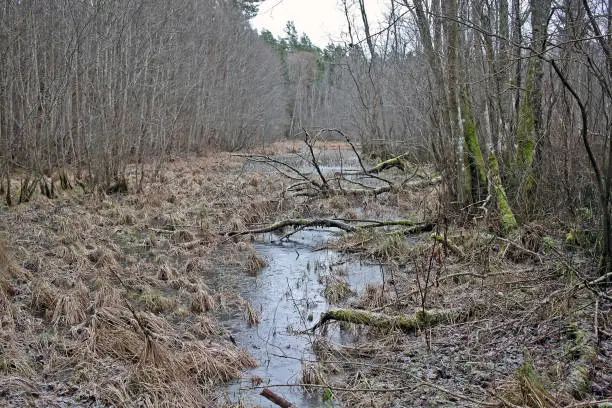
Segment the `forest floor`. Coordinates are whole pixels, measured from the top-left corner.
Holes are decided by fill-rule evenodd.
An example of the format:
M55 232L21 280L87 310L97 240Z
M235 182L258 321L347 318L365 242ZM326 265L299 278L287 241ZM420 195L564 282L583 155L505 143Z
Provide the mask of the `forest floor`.
M143 191L118 194L56 188L57 198L49 199L37 192L29 203L0 208L0 361L0 405L52 407L89 406L199 407L231 405L219 390L258 363L216 319L220 311L239 314L255 326L259 318L251 303L237 294L213 289L208 278L219 268L251 277L267 264L254 247L252 235L229 237L228 232L243 231L288 219L397 220L432 221L436 233L446 236L440 242L426 233L414 234L398 225L348 233L325 245L351 257L382 265L386 270L381 282L369 285L358 297L342 290L342 272L329 278L328 303L354 311L374 311L384 316L413 315L416 310L446 309L456 311L454 319L409 330L332 321L313 332L294 334L311 338L316 360L305 362L300 382L305 390L320 396L320 406L391 407L418 406L493 406L574 407L603 405L612 398L612 325L610 292L598 286L593 257L579 245L578 224L556 218L528 222L511 235L503 236L493 222L473 207L471 216L446 213L440 201L440 186L408 187L375 196L296 197L285 190L295 183L268 167L225 152L167 162L156 177L144 182ZM262 153L290 160L297 151L306 154L300 142L275 144ZM352 334L352 342L338 343L325 333L330 325ZM328 142L314 152L351 152L349 145ZM388 177L399 181L419 171L390 169ZM254 387L266 384L266 378L253 380ZM281 396L284 388L269 384ZM127 184L137 185L133 173ZM425 165L420 173L431 174Z

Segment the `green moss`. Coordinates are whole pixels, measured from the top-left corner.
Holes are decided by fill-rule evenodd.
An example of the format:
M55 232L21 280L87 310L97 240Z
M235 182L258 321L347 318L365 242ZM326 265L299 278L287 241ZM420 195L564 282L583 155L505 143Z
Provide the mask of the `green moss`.
M483 187L487 185L487 175L486 168L477 135L476 126L474 122L472 109L467 88L464 92L463 99L462 115L463 119L464 139L469 157L470 167L475 173L477 175L479 184Z
M546 254L549 254L556 246L555 240L552 237L548 236L544 236L542 239L542 245Z
M489 168L491 175L491 180L494 190L496 198L498 209L500 213L500 219L504 232L508 233L517 228L518 225L515 217L509 205L504 187L502 183L499 171L498 163L495 155L491 153L488 158L489 162Z
M532 102L535 77L535 61L530 59L529 68L525 90L521 103L516 136L517 144L517 163L520 170L530 170L533 162L535 131L535 118L533 112L533 106Z
M445 322L461 320L457 310L449 309L431 309L426 311L420 310L416 311L414 315L406 315L388 316L357 309L332 309L322 315L320 322L325 322L329 320L334 320L357 324L362 324L385 329L397 328L404 331L408 331L422 328Z

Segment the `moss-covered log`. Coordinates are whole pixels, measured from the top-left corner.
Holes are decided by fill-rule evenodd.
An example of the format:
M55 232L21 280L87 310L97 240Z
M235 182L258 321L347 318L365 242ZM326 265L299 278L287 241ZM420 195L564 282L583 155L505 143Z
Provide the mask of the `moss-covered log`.
M402 171L406 171L407 165L404 159L406 153L402 154L402 155L383 161L379 163L374 167L366 171L369 174L377 174L391 168L395 167Z
M320 320L311 330L315 330L327 322L332 320L365 325L386 329L399 329L405 331L411 331L428 327L443 323L456 322L465 319L466 314L457 309L442 309L418 310L412 315L403 315L391 316L362 310L352 309L333 309L322 314Z
M498 163L495 154L490 153L488 158L489 164L490 179L493 187L498 209L500 213L500 219L504 232L508 233L517 227L517 222L513 212L509 205L505 190L501 180Z
M590 376L592 364L597 354L592 337L588 331L575 326L571 328L569 335L570 341L567 345L567 356L573 359L570 365L565 384L566 391L578 399L582 399L587 395L589 390Z

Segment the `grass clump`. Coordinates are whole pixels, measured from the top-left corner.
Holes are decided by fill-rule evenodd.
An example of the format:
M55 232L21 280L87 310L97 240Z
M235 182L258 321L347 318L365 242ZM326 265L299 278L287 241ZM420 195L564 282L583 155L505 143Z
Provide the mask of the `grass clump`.
M200 285L192 297L191 306L191 310L195 313L202 313L210 311L215 309L216 305L216 301L213 295L208 287L204 285Z
M332 278L327 284L324 290L324 296L329 302L333 304L345 299L352 293L352 291L347 281L339 278Z
M526 357L521 365L517 370L509 384L509 388L506 393L506 398L512 403L521 406L540 408L550 408L558 406L553 395L547 389L543 380L537 373L533 363L530 358Z
M245 303L244 312L244 317L248 324L251 325L256 325L260 323L261 322L261 318L259 312L255 308L250 301L246 301Z
M142 305L144 309L155 313L159 313L168 311L172 309L175 305L175 300L171 298L166 296L160 291L156 289L152 289L148 288L141 293L135 295L134 298Z
M387 292L385 290L382 284L371 283L367 283L365 287L364 292L360 300L360 304L368 308L377 308L385 305L389 303L391 299Z
M301 373L301 384L323 385L328 384L328 381L321 365L317 363L307 363L303 365Z

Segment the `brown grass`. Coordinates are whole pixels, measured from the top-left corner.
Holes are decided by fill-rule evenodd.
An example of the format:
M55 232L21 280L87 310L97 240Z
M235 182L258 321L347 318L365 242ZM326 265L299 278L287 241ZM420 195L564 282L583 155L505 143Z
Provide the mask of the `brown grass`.
M364 292L360 299L360 304L370 309L378 308L391 302L391 298L388 293L384 288L382 284L367 283L365 287Z
M214 296L209 288L205 285L200 285L197 290L192 296L191 306L191 310L195 313L202 313L214 310L216 306L216 302Z
M347 281L338 277L329 278L324 291L324 295L327 300L332 304L336 304L340 301L346 299L352 292L352 291Z
M257 363L246 353L225 340L226 332L212 312L230 312L255 324L259 317L256 308L234 293L214 291L210 277L222 270L240 274L255 273L266 264L246 237L229 240L222 233L264 224L286 217L346 215L350 218L403 218L434 219L438 216L438 192L434 189L385 195L375 199L302 200L281 195L288 182L267 170L243 178L242 160L224 153L167 163L155 179L152 165L145 166L146 180L141 193L118 197L99 191L84 196L80 189L64 192L54 201L34 195L31 203L2 212L2 236L12 247L0 246L0 388L0 406L79 406L83 400L106 406L196 407L221 405L215 397L223 382L242 375L242 370ZM468 255L464 261L444 256L434 266L432 283L427 289L427 307L459 307L471 313L465 322L409 333L368 330L356 325L328 325L317 332L312 344L320 363L305 366L300 381L344 387L383 388L404 385L411 375L471 396L477 401L496 400L482 390L495 393L518 405L545 406L551 397L571 405L575 398L556 391L563 388L564 368L572 363L559 339L559 330L571 319L588 328L593 326L594 294L574 284L590 277L589 261L579 252L566 257L542 253L541 237L549 235L562 242L544 223L533 223L510 238L529 251L539 251L542 263L517 248L506 251L482 238L490 234L485 223L468 230L451 226L449 232ZM397 234L367 232L346 237L337 248L394 265L393 284L369 285L355 306L391 314L412 314L422 301L415 279L414 265L428 265L431 243L426 239L417 245ZM465 400L455 400L433 388L420 387L400 393L339 393L338 405L383 406L393 400L397 405L470 406ZM543 390L532 377L516 375L525 348L532 353ZM609 327L608 306L602 297L599 302L600 327ZM596 377L606 379L611 367L597 355ZM270 146L269 153L302 149L298 142ZM345 287L328 288L330 299L342 299ZM344 344L337 344L325 338L326 333L340 333ZM128 182L135 186L132 167ZM608 342L600 331L600 344ZM559 375L550 375L557 366Z

